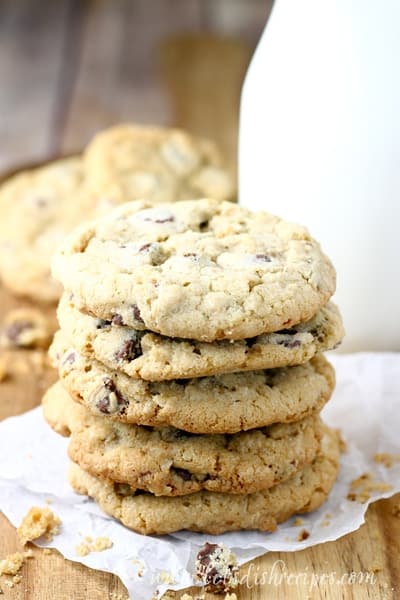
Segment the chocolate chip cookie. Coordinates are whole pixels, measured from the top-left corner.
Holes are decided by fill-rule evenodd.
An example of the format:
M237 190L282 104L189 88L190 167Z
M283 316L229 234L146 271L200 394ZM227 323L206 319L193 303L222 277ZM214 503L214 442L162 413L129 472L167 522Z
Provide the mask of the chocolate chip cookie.
M136 330L124 325L120 325L118 317L110 321L96 318L78 311L64 293L58 308L58 318L61 328L73 342L78 351L90 360L97 360L114 371L119 370L133 378L155 381L206 376L232 372L274 368L305 363L319 352L333 349L339 344L344 334L341 318L338 310L334 304L329 303L319 311L313 319L276 333L266 334L244 340L233 341L223 340L211 343L167 337L147 331Z
M53 274L73 296L73 303L83 311L105 320L113 320L140 330L150 330L167 336L194 339L207 342L223 339L242 339L281 330L310 319L325 305L335 289L335 272L329 260L304 228L287 222L266 213L255 213L231 203L205 199L169 204L139 211L136 204L125 204L103 218L79 228L62 244L53 261Z
M190 135L182 130L157 127L147 127L130 124L123 124L106 130L98 134L88 146L84 154L84 162L87 175L88 188L95 196L119 203L137 199L150 198L159 203L190 199L208 196L221 200L234 199L236 192L233 180L224 167L222 158L214 143Z
M94 477L72 462L69 477L72 487L79 493L92 497L106 513L122 522L125 526L143 534L165 534L184 529L214 534L243 529L273 531L278 524L296 513L305 513L316 509L324 502L337 477L339 457L339 445L337 433L326 429L322 441L320 453L313 462L286 481L266 490L247 495L238 495L204 491L177 497L159 497L133 489L126 485Z
M43 407L45 418L57 432L71 436L69 451L70 458L85 470L93 475L126 484L134 488L148 491L156 495L171 496L189 494L202 490L242 494L248 494L271 487L291 477L299 470L314 460L319 448L322 429L319 417L313 416L292 424L278 424L268 427L230 435L195 435L173 428L155 428L130 425L95 416L84 407L73 401L61 384L57 382L43 397Z
M330 397L334 387L334 372L328 361L320 354L304 365L277 369L253 371L198 378L156 382L148 382L131 378L121 372L108 370L98 362L89 360L78 352L62 333L57 333L50 351L54 366L58 366L60 379L62 383L75 400L84 405L94 414L109 416L122 422L159 427L170 426L194 433L233 433L266 426L278 422L294 422L321 410Z

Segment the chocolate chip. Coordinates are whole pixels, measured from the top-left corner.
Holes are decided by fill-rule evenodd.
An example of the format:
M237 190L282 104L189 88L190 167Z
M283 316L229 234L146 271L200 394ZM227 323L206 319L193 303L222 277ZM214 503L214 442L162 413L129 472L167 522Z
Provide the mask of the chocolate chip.
M116 314L112 317L111 324L117 326L123 326L124 324L122 316L120 314Z
M182 255L185 257L195 257L199 256L195 253L186 253Z
M62 364L64 365L68 364L72 364L75 362L76 358L76 352L74 351L70 351L67 355L63 357Z
M284 340L281 342L279 342L279 345L283 345L286 348L290 349L301 346L301 341L297 339L295 340Z
M197 355L201 355L201 350L197 348L194 348L193 351L193 353Z
M139 307L135 304L132 305L133 315L135 319L135 320L141 323L144 323L143 319L142 319Z
M196 575L202 582L205 587L205 592L213 592L217 593L226 592L237 586L237 577L238 569L235 556L227 549L217 544L210 544L207 541L197 554L196 563Z
M145 244L139 248L139 252L143 252L149 249L150 249L152 244L151 243L147 243Z
M209 224L209 221L207 220L203 221L199 224L199 230L201 231L205 231L207 228Z
M105 378L100 389L95 392L94 403L98 410L104 414L110 414L118 412L126 406L126 402L120 394L111 378Z
M172 467L171 470L182 479L185 481L191 481L192 479L192 475L188 470L180 468L174 467Z
M161 224L169 222L174 222L175 220L175 219L172 215L163 219L159 219L145 218L144 221L158 223L156 224Z
M265 254L256 254L256 258L261 261L266 262L271 262L271 257Z
M96 325L96 329L104 329L110 326L111 325L111 321L106 320L102 319L98 319Z
M21 320L13 323L5 328L5 333L10 342L18 346L20 342L19 338L22 332L26 331L27 329L31 329L35 326L31 321Z
M137 335L136 337L125 340L122 345L120 349L114 355L116 360L121 361L125 361L129 362L137 358L143 354L141 344L141 336Z

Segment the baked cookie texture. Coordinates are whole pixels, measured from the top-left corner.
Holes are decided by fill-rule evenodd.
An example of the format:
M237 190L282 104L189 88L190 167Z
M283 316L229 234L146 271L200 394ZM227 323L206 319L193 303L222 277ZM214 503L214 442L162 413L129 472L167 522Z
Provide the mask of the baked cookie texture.
M106 213L114 206L128 200L143 199L153 206L163 202L195 198L210 194L222 200L234 199L236 193L232 179L224 167L219 152L214 144L175 129L144 127L125 125L107 130L96 137L84 153L83 157L78 156L47 163L45 166L21 172L6 179L0 186L0 278L13 293L50 303L58 300L62 290L60 284L50 276L50 257L63 238L80 223Z
M235 494L247 494L268 488L288 479L307 464L314 460L319 449L322 429L319 417L313 416L292 424L277 424L269 427L231 435L195 435L173 428L152 428L123 424L91 414L87 409L73 401L58 382L46 394L43 400L44 416L54 430L64 435L70 435L69 457L90 474L128 485L135 489L145 490L157 495L168 496L183 495L205 490Z
M112 418L121 422L158 427L170 426L194 433L233 433L266 426L277 422L286 423L297 421L320 411L331 395L335 383L334 370L323 355L318 355L303 365L277 369L234 373L209 377L156 382L148 382L131 378L119 371L111 371L97 362L80 355L60 331L56 336L50 351L53 363L58 368L61 382L74 399L85 406L94 414Z
M85 314L76 309L65 293L61 298L58 310L58 318L61 329L69 339L73 340L78 351L92 361L96 360L114 371L119 370L132 378L153 381L198 377L232 372L268 369L305 363L319 353L335 348L343 338L344 332L339 311L333 303L328 303L311 320L282 331L236 341L223 340L210 343L167 337L144 330L136 330L124 325L120 325L118 319L108 321Z
M85 150L84 163L87 174L87 183L89 190L97 196L119 203L149 197L158 203L170 202L207 196L222 200L234 199L236 192L232 178L226 171L222 157L215 144L177 129L121 124L97 134Z
M106 513L121 521L127 527L142 534L165 534L184 529L214 534L243 529L273 531L278 524L296 513L305 513L315 510L324 502L336 479L339 465L339 442L337 433L326 428L322 440L320 453L312 463L286 481L266 490L246 495L238 495L204 491L177 497L159 497L146 493L138 493L126 485L100 479L89 474L75 463L71 464L69 479L72 486L77 492L92 497Z
M267 213L254 213L233 203L205 199L194 201L185 201L142 210L136 202L118 207L104 218L80 227L62 243L53 260L53 274L73 296L74 304L83 311L106 320L115 320L139 330L150 330L168 336L211 342L222 339L242 339L281 330L310 319L325 305L335 290L335 273L332 265L305 228L284 221Z
M50 302L58 299L62 289L59 283L52 278L50 272L50 257L65 235L85 217L81 212L84 200L78 195L83 183L84 175L81 157L73 157L50 163L46 166L16 174L0 185L0 276L3 283L13 292L19 295L29 296L40 301Z

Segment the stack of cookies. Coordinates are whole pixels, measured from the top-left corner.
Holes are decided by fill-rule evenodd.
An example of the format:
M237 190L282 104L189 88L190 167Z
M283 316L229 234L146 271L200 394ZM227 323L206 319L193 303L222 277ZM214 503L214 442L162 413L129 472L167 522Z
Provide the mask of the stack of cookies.
M46 420L58 433L70 436L69 453L71 460L70 481L74 489L95 499L103 510L134 530L145 534L166 533L184 529L213 533L243 529L273 530L277 524L294 514L314 510L325 500L338 474L339 437L322 423L319 413L332 394L335 372L321 353L338 345L344 333L338 309L329 300L335 289L335 273L331 263L305 229L265 213L254 213L229 202L203 199L156 206L146 200L123 204L105 217L80 227L64 241L53 262L53 275L65 286L58 310L60 326L50 352L59 370L59 381L47 393L43 401Z

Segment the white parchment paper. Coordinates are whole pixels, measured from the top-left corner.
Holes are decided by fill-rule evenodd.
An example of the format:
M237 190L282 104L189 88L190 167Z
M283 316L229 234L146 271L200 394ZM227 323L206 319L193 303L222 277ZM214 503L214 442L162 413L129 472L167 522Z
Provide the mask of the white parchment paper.
M56 548L68 559L81 562L90 567L114 573L120 577L135 600L148 600L157 589L162 593L167 588L178 589L194 584L192 579L194 560L198 547L206 541L219 541L232 548L242 563L271 550L294 551L337 538L357 529L363 522L368 503L362 504L346 500L350 482L365 472L371 472L375 480L391 485L391 490L384 493L373 493L369 502L400 492L400 463L395 463L390 469L372 460L375 453L400 453L400 354L355 354L331 356L337 375L337 386L333 397L322 413L329 426L340 427L348 447L342 458L340 475L325 506L312 514L304 516L304 525L311 536L301 542L297 541L299 529L293 526L292 520L280 526L275 533L241 532L214 536L182 532L169 536L147 537L132 532L102 513L93 502L72 492L66 480L68 464L66 453L68 441L55 434L45 423L39 408L20 416L7 419L0 424L0 508L14 525L18 525L24 515L32 505L44 506L47 500L52 500L51 508L62 520L61 532L50 545ZM114 544L111 549L81 557L77 556L76 547L86 537L108 536ZM175 584L162 583L166 576Z

